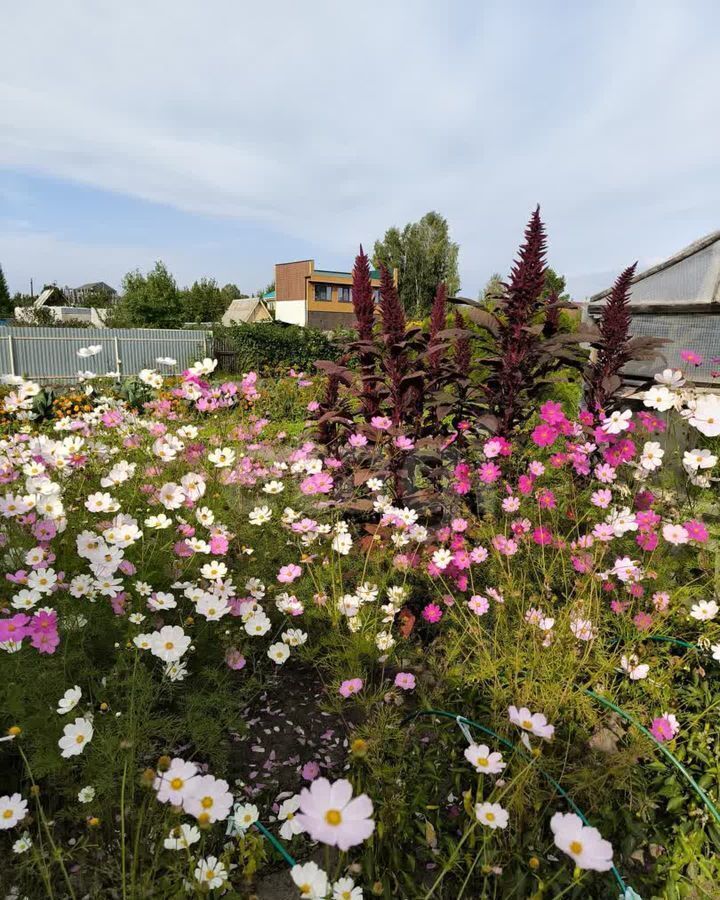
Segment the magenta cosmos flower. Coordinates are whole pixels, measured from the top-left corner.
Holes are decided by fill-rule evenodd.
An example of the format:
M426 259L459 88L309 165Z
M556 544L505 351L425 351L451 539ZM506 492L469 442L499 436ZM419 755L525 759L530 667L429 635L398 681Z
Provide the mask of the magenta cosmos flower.
M319 778L311 784L310 788L304 788L300 795L300 810L295 817L303 829L312 839L345 851L367 839L374 832L373 809L372 800L364 794L352 799L352 786L349 781L342 779L332 784L325 778Z

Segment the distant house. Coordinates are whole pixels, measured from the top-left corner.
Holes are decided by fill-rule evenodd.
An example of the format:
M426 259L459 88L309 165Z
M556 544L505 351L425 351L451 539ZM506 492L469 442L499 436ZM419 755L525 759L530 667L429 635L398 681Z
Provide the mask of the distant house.
M104 327L104 316L105 310L71 305L68 301L65 292L55 285L51 285L44 288L30 306L24 307L15 307L14 316L18 322L29 322L33 317L33 313L40 309L47 309L57 321L79 321L86 322L96 327Z
M703 356L703 364L692 371L693 379L699 383L718 383L710 374L720 366L710 361L720 356L720 231L715 231L685 248L664 261L637 274L633 280L630 302L633 315L631 330L633 335L659 337L669 341L660 350L668 366L688 368L679 355L686 348ZM627 375L650 375L657 371L660 360L646 362L632 362L626 368ZM589 298L588 313L592 319L597 317L612 288L608 288Z
M118 293L114 288L105 282L100 281L81 285L75 288L65 287L63 291L65 295L73 304L81 306L86 304L90 300L94 300L101 297L108 303L114 303L118 298Z
M314 260L303 260L275 265L275 317L277 321L329 330L353 326L355 319L352 304L352 273L346 272L316 269ZM371 271L371 283L377 299L380 283L380 271Z
M227 326L240 323L254 323L268 321L272 321L272 316L263 298L257 297L241 298L233 300L221 319L223 325Z

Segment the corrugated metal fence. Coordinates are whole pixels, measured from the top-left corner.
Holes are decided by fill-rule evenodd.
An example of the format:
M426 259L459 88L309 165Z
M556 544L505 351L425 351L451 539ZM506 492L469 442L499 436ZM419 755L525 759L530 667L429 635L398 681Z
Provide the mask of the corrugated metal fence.
M202 330L92 329L37 327L14 327L0 326L0 373L20 375L40 381L75 381L79 371L92 371L99 375L118 371L123 375L133 375L145 368L153 368L165 374L177 374L198 359L212 354L212 331ZM86 358L78 357L77 350L94 345L104 347L96 356ZM157 357L172 357L178 364L172 367L157 365Z

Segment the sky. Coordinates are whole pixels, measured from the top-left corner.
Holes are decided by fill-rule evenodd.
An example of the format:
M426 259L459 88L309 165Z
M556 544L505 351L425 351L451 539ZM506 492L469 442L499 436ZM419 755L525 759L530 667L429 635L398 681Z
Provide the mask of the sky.
M651 265L720 226L719 3L699 0L568 2L509 0L364 0L363 4L320 0L123 0L25 0L3 9L0 63L0 261L12 292L49 282L72 285L101 279L119 288L124 272L164 260L181 285L207 275L252 293L272 280L274 262L313 257L319 268L349 269L360 242L367 248L392 225L402 226L434 208L445 216L460 247L461 293L474 297L493 272L508 273L529 214L538 202L549 236L549 264L564 274L576 299L606 287L629 262Z

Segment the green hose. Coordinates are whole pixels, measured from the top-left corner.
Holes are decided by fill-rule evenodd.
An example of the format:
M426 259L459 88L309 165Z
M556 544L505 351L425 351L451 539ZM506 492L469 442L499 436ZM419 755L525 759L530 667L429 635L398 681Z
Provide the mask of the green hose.
M263 825L258 821L253 823L255 828L267 839L288 865L290 867L297 865L297 861L290 855L274 835Z
M534 757L519 746L504 738L491 729L471 719L445 711L430 708L426 710L418 710L404 718L401 724L409 722L422 715L436 716L449 719L473 727L494 738L507 748L520 754L523 758L534 762ZM592 827L585 815L568 794L554 778L538 766L537 769L568 804L586 826ZM626 893L628 889L616 867L612 865L611 871L622 891Z

